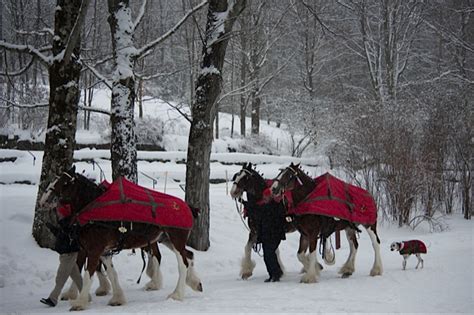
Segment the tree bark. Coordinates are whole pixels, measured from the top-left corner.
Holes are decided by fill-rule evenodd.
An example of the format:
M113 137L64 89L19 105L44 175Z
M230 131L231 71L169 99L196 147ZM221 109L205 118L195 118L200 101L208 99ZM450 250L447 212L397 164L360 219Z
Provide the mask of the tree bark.
M111 29L114 66L111 105L111 155L112 173L113 181L122 175L129 180L136 183L138 179L137 165L136 137L134 131L135 124L134 119L135 85L135 77L133 69L135 51L133 41L133 23L131 17L131 11L128 0L108 0L109 15L108 20ZM123 23L117 23L120 19Z
M52 248L54 239L50 231L46 228L45 223L51 221L51 208L40 208L38 202L50 182L58 175L72 166L75 141L75 135L77 124L77 112L80 94L79 83L81 65L79 61L80 49L80 36L77 37L74 45L73 54L68 62L59 56L65 49L68 43L69 35L72 31L79 14L82 1L78 0L70 1L58 0L57 5L60 9L55 11L55 22L53 46L53 55L56 59L49 68L49 83L50 87L49 104L49 111L44 153L32 231L34 237L39 246Z
M194 221L194 226L187 244L198 250L207 250L210 246L209 234L210 222L209 195L210 157L213 136L213 125L216 114L217 100L222 88L222 72L225 54L231 30L235 20L245 6L245 0L238 0L229 5L228 1L210 0L208 9L205 41L202 52L201 70L196 82L196 96L191 108L192 116L188 145L186 177L186 202L192 206L200 209L200 215Z

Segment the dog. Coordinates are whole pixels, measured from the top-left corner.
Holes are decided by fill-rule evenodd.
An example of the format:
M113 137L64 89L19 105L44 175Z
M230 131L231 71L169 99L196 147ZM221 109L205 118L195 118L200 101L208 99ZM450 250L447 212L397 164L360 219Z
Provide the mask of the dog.
M393 242L390 247L391 251L399 251L400 255L402 255L404 259L402 265L404 270L406 269L406 265L408 257L413 254L417 257L418 261L416 268L417 270L421 262L421 268L423 268L424 261L421 257L421 254L426 254L427 250L426 246L422 241L418 240L408 240L410 241Z

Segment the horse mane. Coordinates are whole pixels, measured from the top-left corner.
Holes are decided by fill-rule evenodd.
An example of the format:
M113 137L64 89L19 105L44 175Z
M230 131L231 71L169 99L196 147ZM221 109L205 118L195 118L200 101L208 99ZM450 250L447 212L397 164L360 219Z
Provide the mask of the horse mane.
M94 182L86 177L80 174L76 173L74 177L77 184L81 187L77 194L76 199L77 205L79 209L76 210L81 211L83 207L101 195L105 192L106 188L98 185Z
M292 195L293 201L295 206L300 202L315 188L316 184L316 183L313 178L308 175L301 167L300 164L294 164L292 163L289 167L298 174L299 179L302 182L299 189L293 189L291 193L292 193Z

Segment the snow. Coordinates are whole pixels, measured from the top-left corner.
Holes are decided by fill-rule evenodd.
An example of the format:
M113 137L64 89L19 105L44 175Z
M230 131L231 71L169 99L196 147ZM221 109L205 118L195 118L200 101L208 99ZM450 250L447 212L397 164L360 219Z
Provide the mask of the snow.
M209 67L202 68L200 73L204 76L207 75L211 74L220 75L220 71L213 65L212 65Z
M355 274L344 280L336 273L348 255L347 241L342 237L342 248L336 252L336 265L325 266L318 284L299 284L301 266L295 255L298 244L298 233L289 234L279 249L286 272L280 283L263 283L267 276L262 257L252 254L257 264L253 277L245 281L239 278L240 261L247 238L247 232L227 191L231 188L223 184L211 185L210 195L211 201L210 249L206 252L194 251L196 270L203 283L204 293L198 293L187 288L184 302L165 299L174 288L177 278L176 256L162 245L164 286L160 291L143 291L145 277L140 284L135 284L143 264L139 255L131 256L129 251L124 251L113 259L129 304L118 307L107 306L109 297L94 297L87 313L153 313L158 311L162 313L238 313L257 312L280 313L350 313L354 312L399 313L413 312L420 313L470 313L473 308L473 222L464 220L459 213L448 218L450 229L441 233L430 233L429 229L422 227L414 231L385 224L379 226L384 274L379 277L370 277L369 272L373 262L373 252L369 237L365 231L360 236ZM48 308L38 301L47 296L53 287L59 256L51 250L38 248L31 235L31 230L37 185L8 184L0 186L0 203L2 207L0 214L0 309L1 313L67 313L70 303L62 301L54 308ZM184 194L180 187L185 177L185 165L175 162L185 157L183 152L164 152L162 158L170 159L168 163L139 161L138 170L159 178L155 188L162 191L166 185L167 193L183 198ZM0 150L0 157L17 156L16 162L0 163L0 182L11 180L39 180L42 154L38 153L35 166L28 152L12 150ZM407 270L402 272L402 257L388 249L392 241L421 239L428 245L428 254L424 256L425 269L415 270L416 259L412 256L408 261ZM211 176L232 176L241 166L220 163L226 160L231 162L250 159L250 154L216 154L212 157L220 162L211 163ZM258 169L268 177L274 177L282 165L287 165L289 157L254 155L256 163L266 160L267 164L259 164ZM99 150L80 150L74 157L95 157L109 180L111 175L109 161L103 159L103 152ZM77 162L77 170L98 178L100 169L84 162ZM140 175L139 180L141 185L152 187L151 179ZM139 152L142 158L156 157L154 152ZM320 173L324 168L305 166L308 171ZM99 284L95 278L92 293Z

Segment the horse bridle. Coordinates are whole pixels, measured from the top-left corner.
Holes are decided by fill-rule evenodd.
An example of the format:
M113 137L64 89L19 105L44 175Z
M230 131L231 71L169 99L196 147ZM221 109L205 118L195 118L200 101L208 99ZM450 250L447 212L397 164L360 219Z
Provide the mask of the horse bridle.
M289 179L288 182L292 180L293 178L297 178L296 179L300 185L303 185L303 183L299 176L298 172L299 171L295 170L289 166L282 170L282 171L273 181L279 184L281 183L281 180L279 179L283 173L289 170L293 173L291 174ZM282 189L282 191L285 191L285 189Z
M250 172L250 171L246 169L243 169L238 173L234 175L234 176L233 180L236 185L239 186L239 183L242 178L242 177L237 176L237 174L239 175L243 172L249 176L253 176L252 172ZM237 178L238 180L236 183Z

